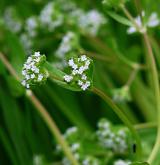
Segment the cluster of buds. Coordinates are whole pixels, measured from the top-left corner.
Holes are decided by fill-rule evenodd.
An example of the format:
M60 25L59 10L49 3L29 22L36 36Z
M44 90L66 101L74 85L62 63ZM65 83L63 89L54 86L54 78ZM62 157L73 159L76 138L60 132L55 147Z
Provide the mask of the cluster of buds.
M128 140L128 130L123 128L119 128L118 130L114 130L111 123L105 119L101 119L98 124L98 127L97 136L100 143L104 148L112 150L113 152L122 154L126 153L129 147Z
M87 90L91 85L90 70L92 66L91 65L92 60L89 58L85 56L87 55L82 55L81 57L77 58L71 58L68 62L69 67L70 65L71 70L71 74L69 75L65 75L64 77L64 81L68 83L77 83L75 84L83 90Z
M22 81L22 85L26 87L26 88L30 88L30 86L32 86L36 84L40 84L46 80L48 76L48 72L46 70L43 66L46 61L46 56L44 55L40 55L40 52L35 52L33 55L29 56L23 67L22 72L23 77L24 75L24 80Z

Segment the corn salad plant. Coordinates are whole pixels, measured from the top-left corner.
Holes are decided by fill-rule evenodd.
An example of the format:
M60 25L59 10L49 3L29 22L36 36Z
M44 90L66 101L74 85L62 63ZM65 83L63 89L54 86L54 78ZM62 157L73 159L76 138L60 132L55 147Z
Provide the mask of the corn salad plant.
M79 1L73 0L31 0L17 1L1 0L0 5L0 109L1 116L0 135L0 164L17 165L160 165L160 93L159 76L160 60L159 35L160 15L159 10L160 1L142 0L105 0L97 1L83 0Z

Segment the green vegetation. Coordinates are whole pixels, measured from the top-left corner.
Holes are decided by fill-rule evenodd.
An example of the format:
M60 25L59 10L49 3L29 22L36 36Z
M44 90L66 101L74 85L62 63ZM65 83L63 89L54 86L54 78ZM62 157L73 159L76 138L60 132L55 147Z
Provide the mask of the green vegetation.
M83 0L79 1L73 0L54 0L50 1L44 0L28 0L18 1L1 0L0 5L0 113L0 164L5 165L160 165L160 87L159 82L160 56L159 39L160 16L159 9L160 1L142 0L105 0L101 1L95 0Z

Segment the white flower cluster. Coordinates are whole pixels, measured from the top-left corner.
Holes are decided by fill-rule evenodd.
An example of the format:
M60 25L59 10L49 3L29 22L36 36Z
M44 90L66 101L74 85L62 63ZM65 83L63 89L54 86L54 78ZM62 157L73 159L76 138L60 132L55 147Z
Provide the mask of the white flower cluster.
M11 32L15 33L19 33L21 31L22 27L22 23L18 18L16 15L16 13L14 9L14 8L9 7L9 8L6 9L4 13L4 22L7 27Z
M48 72L42 68L43 63L44 65L45 59L46 61L45 55L40 55L40 52L35 52L34 55L29 56L23 67L22 74L24 76L24 80L22 81L22 85L27 88L30 88L30 85L34 85L35 84L40 83L46 80L48 76Z
M135 21L140 28L140 32L143 33L146 31L146 27L148 27L152 28L158 26L160 23L160 19L158 17L157 13L153 12L148 19L147 22L144 23L144 26L143 24L140 16L137 16L135 19ZM132 26L127 29L127 33L130 34L137 32L137 30L135 26ZM145 12L143 10L142 14L142 18L146 17L145 16Z
M98 123L98 129L97 133L98 139L100 143L104 148L113 150L114 152L119 153L124 153L126 152L128 148L128 144L126 139L127 137L126 131L123 129L121 129L116 132L112 130L112 128L111 123L104 119L102 120Z
M70 31L66 33L62 39L62 40L58 48L55 53L55 55L57 58L57 60L55 64L58 68L63 69L67 66L67 61L66 63L67 55L68 57L69 53L73 53L79 46L79 42L78 39L77 34L76 34L73 32Z
M89 58L87 57L85 56L87 55L83 55L79 58L71 58L68 63L68 64L71 68L72 69L72 73L70 75L66 75L64 76L64 80L68 83L73 82L71 81L75 80L73 79L78 77L78 81L77 84L82 90L86 90L90 87L91 83L86 74L86 73L89 69L90 62L91 62Z
M82 162L82 165L100 165L100 164L99 160L92 156L86 156Z
M56 30L54 29L62 25L64 20L64 18L62 14L59 10L57 5L55 5L57 4L53 2L49 2L42 10L40 14L40 17L39 17L41 25L45 28L48 28L49 32L50 31Z
M39 26L37 17L33 16L29 17L26 21L26 25L25 28L27 32L27 34L31 37L35 37L37 34L37 30L38 26Z
M96 36L101 26L105 24L106 22L106 20L104 16L96 10L92 10L88 11L89 12L83 14L81 13L79 18L78 19L78 24L81 29L86 32L92 34L90 35Z
M107 22L106 19L103 14L98 11L95 9L94 9L87 11L87 12L82 9L77 7L77 6L73 1L67 0L67 4L65 0L57 0L58 3L61 8L62 12L68 13L67 14L67 22L75 25L80 29L84 31L85 33L89 33L91 35L95 36L97 35L100 28L103 25Z
M70 31L65 35L63 36L65 37L63 37L59 47L56 52L56 56L62 59L64 59L65 54L66 54L73 49L72 45L72 41L75 40L76 36L76 34Z
M125 161L120 159L120 160L115 161L113 165L130 165L132 163L129 161Z

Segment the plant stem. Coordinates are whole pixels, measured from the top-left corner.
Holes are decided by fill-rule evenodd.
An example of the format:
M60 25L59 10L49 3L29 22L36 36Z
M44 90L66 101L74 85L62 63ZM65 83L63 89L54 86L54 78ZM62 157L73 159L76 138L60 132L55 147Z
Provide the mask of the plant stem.
M130 13L125 7L126 6L122 5L121 8L124 13L132 23L134 25L137 30L137 31L141 32L141 28L136 22Z
M159 83L158 72L156 66L156 64L153 53L149 39L148 35L146 34L148 33L144 33L143 35L144 41L146 45L146 47L148 51L148 57L150 60L150 68L152 73L152 77L154 88L155 97L156 101L156 105L158 121L158 127L157 138L155 144L148 160L149 163L152 164L157 155L158 152L160 148L160 92Z
M130 87L130 86L134 80L136 76L139 69L138 67L134 69L130 75L130 76L128 80L125 85L126 86Z
M133 127L137 130L145 129L149 128L153 128L157 126L157 123L155 122L149 122L147 123L137 124Z
M78 165L78 164L70 150L68 146L68 145L64 139L55 123L45 108L41 103L36 97L33 93L33 92L29 90L28 92L27 90L27 95L29 99L33 104L36 108L39 113L47 125L51 132L55 137L62 148L64 152L73 165Z
M117 115L130 130L132 133L136 141L137 145L137 154L136 152L137 159L140 159L141 157L142 152L141 147L142 149L141 144L141 142L139 136L136 131L133 125L132 124L124 114L113 102L105 93L95 87L93 87L92 90L92 92L101 97L113 110Z
M31 90L27 90L26 95L36 108L36 109L40 114L43 119L50 130L52 134L56 139L57 141L60 145L61 146L64 153L66 155L73 165L77 165L79 164L75 158L74 157L67 143L64 139L54 121L49 114L45 108L38 99L33 93ZM11 74L12 75L16 78L16 80L20 81L20 79L17 74L13 67L12 66L2 53L0 53L0 58L3 63Z
M147 32L143 32L145 33L142 33L144 40L144 42L146 46L148 53L148 57L150 65L150 70L152 74L152 80L154 87L154 91L156 103L157 115L157 119L158 123L157 128L158 126L157 132L157 136L156 141L154 145L153 149L148 159L148 163L152 164L156 157L159 151L160 147L160 91L159 82L158 73L154 56L152 49ZM125 7L122 7L123 12L124 12L129 19L133 22L136 28L137 28L137 24L134 20L133 18Z

